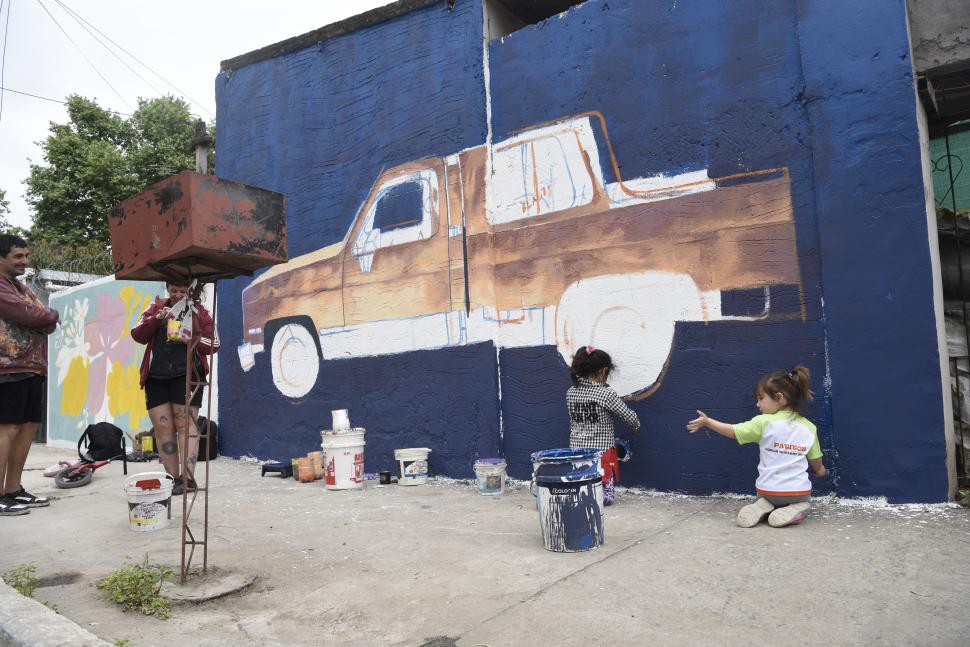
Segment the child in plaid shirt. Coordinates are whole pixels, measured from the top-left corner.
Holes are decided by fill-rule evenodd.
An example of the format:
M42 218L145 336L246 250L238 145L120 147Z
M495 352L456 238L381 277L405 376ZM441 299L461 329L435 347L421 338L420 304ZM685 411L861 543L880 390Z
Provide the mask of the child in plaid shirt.
M624 402L606 381L614 367L608 352L585 345L576 352L570 370L573 386L568 389L566 399L570 420L570 448L592 448L603 450L601 461L604 472L604 505L611 505L615 497L615 486L620 481L613 417L620 417L635 433L641 426L637 416Z

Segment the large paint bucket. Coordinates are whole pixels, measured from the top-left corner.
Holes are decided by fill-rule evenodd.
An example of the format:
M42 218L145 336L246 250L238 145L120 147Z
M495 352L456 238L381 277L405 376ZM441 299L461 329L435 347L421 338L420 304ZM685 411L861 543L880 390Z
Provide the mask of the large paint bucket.
M165 472L147 472L131 475L125 480L124 489L128 500L129 526L131 530L140 532L167 528L170 524L170 515L171 495L174 484L174 478Z
M506 463L504 459L498 458L485 458L476 460L474 467L479 493L485 495L498 495L503 493L506 476Z
M365 428L355 428L348 431L325 430L321 432L322 442L321 446L324 454L324 471L325 487L330 490L363 489Z
M549 450L532 454L533 478L541 533L545 549L556 552L575 552L593 549L604 544L602 467L599 462L603 451L591 448L567 449Z
M428 472L428 455L432 450L428 448L405 448L394 450L395 459L398 464L398 484L407 486L418 485L426 483Z

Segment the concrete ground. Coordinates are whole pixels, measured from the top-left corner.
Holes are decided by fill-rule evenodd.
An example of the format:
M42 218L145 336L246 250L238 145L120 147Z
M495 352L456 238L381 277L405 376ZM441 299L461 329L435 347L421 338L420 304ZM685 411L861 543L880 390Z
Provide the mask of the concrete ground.
M213 485L209 508L209 564L217 578L255 576L255 583L234 594L200 603L178 602L169 621L120 611L93 584L111 570L145 555L178 571L181 550L178 526L142 534L129 530L121 464L98 470L90 486L59 491L41 471L70 452L34 446L23 483L32 492L57 499L23 517L0 517L0 572L31 561L44 581L33 597L58 605L60 614L108 642L135 646L200 645L509 646L540 645L899 645L966 646L970 641L970 511L954 505L888 506L875 502L817 501L809 519L799 527L741 529L734 525L735 511L749 499L687 497L626 490L606 514L606 545L589 553L559 554L542 549L534 503L525 484L516 484L501 497L484 497L469 483L434 479L419 487L379 486L370 481L364 491L327 491L320 483L302 484L260 474L259 465L221 458L211 463ZM0 587L0 629L23 623L25 612L11 603L12 589ZM42 629L52 616L39 613L26 624ZM149 471L155 464L129 464L130 471ZM59 644L38 639L15 644Z

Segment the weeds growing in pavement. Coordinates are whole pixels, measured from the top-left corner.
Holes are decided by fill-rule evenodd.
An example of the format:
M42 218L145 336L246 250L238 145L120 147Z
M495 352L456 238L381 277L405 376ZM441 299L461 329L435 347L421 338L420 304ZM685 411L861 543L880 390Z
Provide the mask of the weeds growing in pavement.
M161 586L165 579L172 575L172 571L163 566L150 564L146 554L143 562L130 564L114 570L97 582L96 586L100 589L107 591L114 602L121 604L124 610L137 610L147 615L153 615L166 620L171 616L169 601L160 595Z
M7 571L3 575L3 580L22 595L26 597L32 598L34 592L38 586L39 580L35 575L37 568L36 564L30 563L22 563Z
M30 563L22 563L3 574L3 580L22 595L32 599L35 591L39 586L40 580L35 576L37 568L36 564ZM60 613L57 605L47 601L43 601L42 603L56 613Z

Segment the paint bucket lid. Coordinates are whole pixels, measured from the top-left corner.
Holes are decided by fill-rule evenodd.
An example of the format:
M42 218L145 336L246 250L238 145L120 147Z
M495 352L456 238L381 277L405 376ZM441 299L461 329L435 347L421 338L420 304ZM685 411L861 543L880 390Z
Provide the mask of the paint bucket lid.
M415 459L420 460L428 458L428 454L432 451L430 448L403 448L394 450L395 460L410 459Z
M536 452L531 454L532 463L559 463L589 461L598 461L603 452L601 450L593 448L560 448Z
M353 427L355 428L342 429L344 430L339 429L335 430L331 429L327 429L321 430L321 436L326 437L339 436L353 434L363 434L366 432L365 428L359 427Z
M602 477L603 473L600 461L602 450L591 448L564 448L532 453L535 481L540 484L571 483L593 481Z
M487 465L492 466L503 465L507 462L502 458L481 458L475 461L475 465Z

